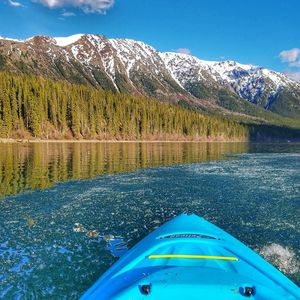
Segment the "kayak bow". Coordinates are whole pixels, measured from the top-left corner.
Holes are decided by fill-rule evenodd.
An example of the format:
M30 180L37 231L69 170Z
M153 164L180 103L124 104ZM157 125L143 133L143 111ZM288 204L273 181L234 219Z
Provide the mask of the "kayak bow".
M195 215L180 215L154 231L136 245L120 259L82 296L81 300L92 299L208 299L243 299L247 298L261 300L291 300L300 299L300 290L297 286L274 267L253 251L236 239L216 226Z

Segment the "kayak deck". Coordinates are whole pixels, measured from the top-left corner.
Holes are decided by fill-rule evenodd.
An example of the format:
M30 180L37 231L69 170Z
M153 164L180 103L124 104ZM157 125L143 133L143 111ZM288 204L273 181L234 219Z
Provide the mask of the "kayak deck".
M105 273L81 299L183 299L243 299L251 297L253 299L300 299L300 289L281 273L254 252L233 237L214 225L195 215L180 215L157 229L136 245Z

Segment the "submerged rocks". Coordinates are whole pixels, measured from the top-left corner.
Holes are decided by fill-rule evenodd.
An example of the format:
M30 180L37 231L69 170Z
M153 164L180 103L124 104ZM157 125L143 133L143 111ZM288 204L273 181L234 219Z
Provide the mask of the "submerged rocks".
M90 230L92 231L88 231L86 234L87 237L91 238L95 238L99 237L99 232L98 234L97 230Z
M30 228L35 226L37 223L38 222L34 219L30 217L27 219L27 224L29 228L30 226Z
M126 253L128 249L126 241L124 241L122 237L115 237L114 235L110 234L105 235L101 236L99 232L95 229L89 230L79 223L75 223L73 227L73 232L80 233L84 233L87 238L94 239L98 238L98 242L102 240L106 242L106 246L105 249L109 251L114 257L120 257L125 253Z
M73 231L78 233L82 233L87 231L83 225L79 223L75 223L73 229Z
M102 238L106 241L110 241L115 239L116 238L112 235L106 235Z

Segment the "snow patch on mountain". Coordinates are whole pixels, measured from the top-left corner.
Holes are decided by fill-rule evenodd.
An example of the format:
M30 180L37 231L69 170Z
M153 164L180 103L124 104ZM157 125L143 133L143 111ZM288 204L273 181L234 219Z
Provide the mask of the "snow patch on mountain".
M74 35L66 37L55 37L53 38L56 42L57 45L61 47L64 47L72 44L75 43L82 38L83 35L84 37L84 34L77 34L75 35Z
M208 68L207 64L203 61L193 56L181 53L167 52L160 52L160 56L164 62L167 69L170 73L175 81L183 88L187 83L192 82L205 80L201 70L207 70Z
M25 42L25 40L16 39L12 38L8 38L0 36L0 39L3 40L11 41L18 42Z
M128 77L130 77L130 73L132 69L136 64L141 63L149 66L152 65L152 67L158 63L156 57L158 52L152 47L142 42L129 39L109 39L110 43L115 50L118 57L124 66ZM158 74L157 68L154 73Z

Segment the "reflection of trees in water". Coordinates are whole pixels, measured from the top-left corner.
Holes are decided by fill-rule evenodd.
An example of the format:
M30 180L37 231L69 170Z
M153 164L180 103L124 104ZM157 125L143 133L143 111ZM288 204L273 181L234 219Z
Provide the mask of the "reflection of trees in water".
M223 159L223 154L230 153L239 153L247 151L247 143L59 143L55 144L51 143L47 144L42 143L40 144L6 144L0 145L0 196L13 195L27 190L40 189L45 189L60 181L70 179L83 179L95 177L97 175L132 171L143 168L172 165L213 160Z

